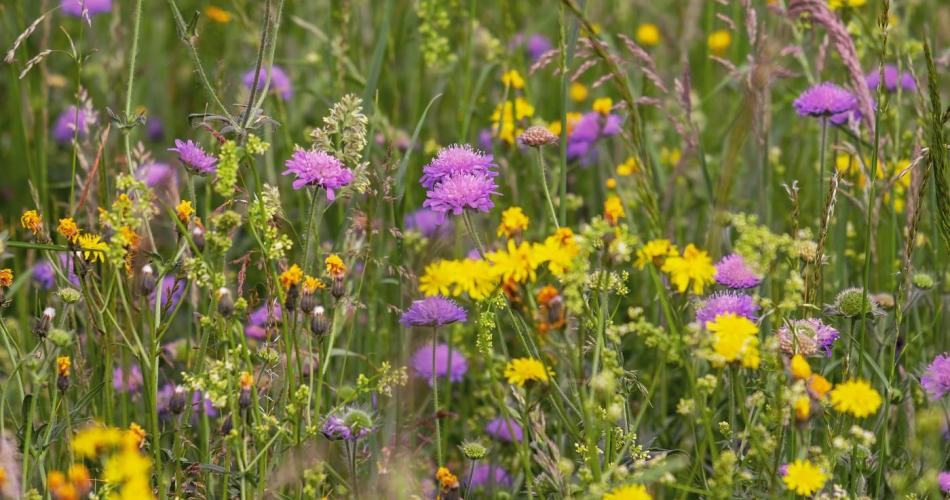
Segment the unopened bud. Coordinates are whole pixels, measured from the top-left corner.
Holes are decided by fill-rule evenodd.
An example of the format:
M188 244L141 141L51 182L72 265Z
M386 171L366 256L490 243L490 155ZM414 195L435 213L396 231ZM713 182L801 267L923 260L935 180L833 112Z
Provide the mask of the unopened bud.
M217 294L218 304L217 309L220 314L225 317L229 317L234 311L234 302L230 290L226 287L222 287L218 289Z

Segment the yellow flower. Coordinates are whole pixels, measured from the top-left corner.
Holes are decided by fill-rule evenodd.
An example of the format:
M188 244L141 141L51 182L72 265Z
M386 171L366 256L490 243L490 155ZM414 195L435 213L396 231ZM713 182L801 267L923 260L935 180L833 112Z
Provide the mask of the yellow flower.
M457 270L457 266L453 265L453 261L443 260L438 260L426 266L424 272L419 281L419 288L420 292L427 296L441 295L446 296L451 295L451 288L454 283L455 274Z
M809 378L812 374L810 367L806 359L801 354L796 354L791 358L790 367L791 373L794 379L799 380L804 380Z
M141 426L134 422L132 422L129 427L129 432L132 437L138 448L140 448L144 445L146 437L146 432Z
M336 254L331 254L325 258L325 267L327 274L333 277L342 277L346 272L347 268L341 258Z
M498 287L498 277L495 270L491 264L481 259L465 259L461 261L453 261L454 273L454 282L453 295L457 296L465 292L474 300L484 300Z
M194 209L190 201L186 200L182 200L176 207L176 214L178 218L182 223L187 224L190 219L191 215L194 214Z
M810 414L810 398L806 396L801 396L794 401L793 408L795 412L796 419L800 421L804 421L808 419Z
M492 129L495 136L509 144L514 144L517 136L522 132L521 128L517 126L517 123L534 115L536 109L522 97L518 96L514 101L506 101L497 105L491 117L493 127Z
M508 362L505 369L504 374L509 384L522 387L528 382L536 381L546 383L549 381L549 371L541 361L533 358L517 358Z
M710 35L709 34L707 41L709 49L716 54L722 54L731 44L732 40L732 36L730 31L724 29L713 31Z
M450 472L449 468L443 467L439 467L437 471L436 476L440 484L440 489L447 490L459 487L459 482L457 476Z
M611 225L616 225L621 218L624 218L625 214L623 206L619 197L615 195L611 195L604 201L604 217Z
M239 380L239 384L242 390L249 390L253 385L253 375L249 372L245 371L240 374Z
M204 10L205 15L210 19L215 22L223 24L228 23L231 19L231 13L225 10L215 6L206 6Z
M652 500L653 497L649 494L645 486L641 485L625 485L611 490L602 497L603 500Z
M297 264L294 264L279 275L279 280L283 289L288 290L293 286L299 284L303 278L303 273L301 269Z
M59 376L64 377L68 377L70 374L71 364L71 360L69 356L61 356L56 358L57 370Z
M567 126L567 135L571 134L575 125L583 115L581 113L573 112L569 112L565 115ZM561 131L561 120L551 122L548 126L548 130L553 134L560 137Z
M575 82L570 85L569 94L571 99L576 102L581 102L585 100L588 96L588 90L586 86L579 82Z
M593 111L597 112L603 115L609 114L613 106L612 98L607 97L599 98L594 101L592 107Z
M664 260L669 257L678 255L678 249L668 239L656 239L648 242L640 249L637 252L637 259L634 265L639 269L643 269L649 262L657 266L661 266Z
M715 355L712 360L714 365L719 366L729 362L741 362L742 367L753 368L758 368L760 361L758 348L759 340L757 336L759 329L753 322L746 318L732 313L718 315L713 321L707 322L706 327L713 335L713 350Z
M788 489L795 491L796 494L803 496L810 496L822 488L829 477L816 465L807 460L803 460L799 459L788 465L783 481Z
M108 248L107 244L101 241L100 235L88 233L87 234L83 234L78 237L78 245L83 251L83 258L88 262L93 263L97 261L104 262L104 253Z
M702 294L706 286L713 283L716 270L708 254L696 248L693 244L689 244L683 252L682 256L670 256L664 262L661 270L669 275L671 281L680 293L684 293L691 284L693 293L697 295Z
M67 476L70 483L76 487L81 492L88 492L91 487L91 479L89 470L84 464L72 464L67 471Z
M808 381L808 388L814 395L817 399L822 400L825 398L832 387L831 383L825 378L818 374L813 374Z
M611 177L605 181L605 185L606 189L610 190L614 190L617 186L617 182L615 178Z
M580 248L576 241L573 231L569 227L558 228L554 234L546 238L543 244L535 245L535 251L541 263L547 263L549 271L556 276L560 276L572 268L574 259L580 252Z
M513 240L507 240L507 251L501 250L494 252L489 252L485 257L494 264L495 272L506 281L513 281L523 283L529 280L533 282L536 278L535 270L541 262L538 255L534 250L531 244L524 242L517 246Z
M512 207L507 209L502 213L501 222L497 230L497 236L505 235L508 239L518 234L527 229L529 222L528 218L520 207Z
M8 268L3 268L5 269L0 269L0 287L8 288L13 285L14 275L12 270Z
M681 157L681 150L677 148L670 149L665 146L661 148L659 159L660 159L660 163L668 166L673 167L679 164Z
M57 232L67 239L69 241L75 243L80 234L78 227L72 218L65 218L58 221Z
M882 403L882 399L879 393L866 381L859 379L855 379L838 384L830 393L830 401L836 411L843 413L849 413L855 417L862 418L874 414L878 409Z
M26 210L21 216L21 223L22 227L31 231L34 235L39 233L42 229L42 218L36 210Z
M860 7L865 5L867 0L828 0L829 7L833 10L838 9L845 5L849 7Z
M304 279L302 288L305 293L311 294L316 292L317 290L325 288L325 284L317 278L308 275Z
M501 78L502 83L506 86L510 86L515 89L523 89L525 84L524 79L517 70L512 69L504 73Z
M654 23L643 23L638 26L636 33L636 39L638 43L647 46L655 46L660 42L661 36L659 28Z
M635 158L631 156L627 158L625 162L617 166L616 170L617 176L628 176L638 171L638 167L637 162Z

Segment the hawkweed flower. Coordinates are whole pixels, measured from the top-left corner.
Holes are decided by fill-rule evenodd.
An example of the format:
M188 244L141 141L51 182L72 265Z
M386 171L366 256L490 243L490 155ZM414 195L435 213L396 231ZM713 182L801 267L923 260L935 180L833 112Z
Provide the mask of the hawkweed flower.
M147 435L146 431L138 423L132 422L129 426L129 433L130 433L134 443L137 448L142 448L145 443Z
M14 275L13 271L9 268L0 269L0 288L8 288L13 285Z
M299 286L303 278L303 272L297 264L294 264L280 274L279 279L280 283L286 294L284 305L290 311L294 311L299 292Z
M297 149L285 163L286 169L281 175L294 175L293 188L298 190L306 186L315 186L326 190L326 199L332 203L335 199L335 191L350 184L354 178L353 172L335 157L322 151Z
M77 135L79 139L85 138L88 134L92 125L96 122L97 118L96 113L89 109L70 106L62 112L58 116L54 124L52 134L54 139L61 144L70 144ZM69 2L74 3L78 5L81 0L64 0L64 3ZM93 0L87 0L87 6L96 2ZM77 16L80 15L77 11Z
M301 286L302 295L301 300L301 309L304 311L312 311L317 304L315 295L318 290L324 289L326 285L319 279L315 277L307 275L303 279Z
M536 268L542 263L539 253L535 251L534 245L524 242L517 244L512 240L507 241L507 250L501 250L486 253L486 259L493 264L492 268L494 273L506 282L524 283L528 281L535 281L537 277Z
M270 69L270 75L271 77L269 87L272 91L280 95L284 101L290 100L293 96L293 88L289 76L280 66L272 65ZM250 89L254 85L255 77L255 71L252 69L245 73L242 78L244 86ZM263 90L268 74L266 69L262 67L257 75L258 79L257 90Z
M520 207L511 207L502 212L501 221L496 232L497 236L504 236L507 238L517 238L528 228L529 220Z
M71 16L80 17L84 15L83 12L85 10L89 16L110 12L112 8L112 0L61 0L60 5L63 12Z
M950 354L945 353L943 354L938 354L926 369L920 381L921 385L927 392L931 400L935 401L943 397L950 392Z
M176 215L179 220L186 226L190 223L191 217L195 212L193 207L191 201L187 200L182 200L175 208Z
M239 381L240 392L239 393L238 404L241 409L245 409L249 407L251 403L251 390L254 383L254 379L250 372L245 371L240 374Z
M439 467L436 473L436 477L439 483L440 493L439 498L444 500L460 498L459 494L460 484L457 477L446 467Z
M710 51L716 55L720 55L724 53L732 43L732 35L730 31L725 29L721 29L712 32L707 39L707 45Z
M806 380L811 377L812 373L810 366L804 356L800 354L795 354L791 359L789 363L789 367L792 377L797 380Z
M20 220L22 228L29 230L37 240L45 240L44 236L42 218L40 214L35 210L25 210L21 216Z
M505 442L520 442L523 438L523 431L521 425L513 419L506 419L502 417L497 417L487 423L484 430L487 434L496 439Z
M453 300L440 296L432 296L421 300L414 301L401 316L400 321L403 326L426 326L439 327L459 322L467 322L467 312Z
M606 493L602 498L602 500L652 500L653 497L650 495L645 486L637 484L631 484L615 488Z
M209 154L199 145L191 140L184 141L176 139L174 148L168 148L169 151L177 153L179 161L190 171L199 175L211 175L216 172L217 158Z
M849 380L849 381L837 384L830 393L830 401L835 410L841 413L847 413L852 415L857 418L862 418L874 414L878 409L882 403L882 399L880 395L868 382L859 379Z
M795 320L781 327L778 332L779 344L783 352L789 355L798 354L805 356L811 356L823 350L827 356L831 356L833 343L839 336L838 330L825 324L821 320L814 318Z
M752 288L756 286L762 281L762 277L749 267L741 255L733 253L725 257L716 264L716 273L714 278L718 284L735 289L741 289Z
M491 464L480 464L473 467L467 480L468 487L473 489L482 488L488 489L493 486L497 486L501 488L510 488L512 484L512 480L507 470L499 465Z
M832 388L832 384L824 377L818 374L812 374L808 379L806 387L810 395L819 401L824 400Z
M523 387L528 383L536 382L546 384L549 380L552 373L550 369L544 365L541 361L533 358L516 358L508 362L504 371L504 375L510 385L516 385L519 387Z
M625 217L624 209L621 201L619 197L615 195L609 195L604 203L604 219L612 225L617 225L620 219Z
M829 477L821 468L807 460L803 460L799 459L786 466L784 470L783 481L788 489L794 491L797 495L804 496L810 496L821 489L829 478Z
M851 92L833 83L825 82L812 86L801 94L793 103L800 116L829 117L850 111L857 108L858 104L857 99Z
M553 329L561 329L565 324L565 314L564 301L557 289L551 285L547 285L538 292L536 299L540 310L540 319L538 323L539 332L543 334Z
M918 89L913 76L910 72L900 72L898 68L895 64L884 64L884 86L890 92L896 92L899 88L909 92L914 92ZM866 74L865 80L869 89L876 90L882 81L879 68L874 68Z
M345 294L344 278L347 268L342 259L337 254L330 254L325 260L325 268L326 272L332 279L330 292L337 300Z
M56 358L57 374L57 388L61 391L66 391L69 386L71 370L71 360L69 356L60 356Z
M419 348L412 356L411 363L417 375L431 384L435 378L446 378L451 382L460 382L463 378L468 369L467 360L461 352L449 348L448 344L440 343L436 344L434 348L435 366L433 375L433 344L429 343Z
M689 244L684 250L681 256L677 255L667 257L660 269L669 275L671 281L679 292L683 293L690 288L694 294L699 295L703 293L705 287L713 283L716 270L708 254L696 248L693 244Z
M660 269L667 258L678 255L678 248L668 240L664 239L655 239L648 242L641 248L637 250L637 259L634 264L638 269L642 269L648 264L652 264Z
M57 227L57 232L65 238L69 243L75 243L80 235L80 231L75 221L71 218L62 218L64 219L59 219Z
M104 262L105 251L108 250L108 245L102 241L100 235L89 233L79 235L76 245L81 249L80 253L83 259L89 263Z
M727 363L736 362L747 368L758 368L760 361L758 331L758 327L749 319L734 313L728 313L717 316L713 321L706 323L706 327L713 336L713 355L711 361L714 366L720 367Z
M328 329L330 325L329 320L325 313L325 309L319 305L315 305L310 313L311 317L311 322L310 324L312 333L318 337L323 335Z
M659 29L656 24L650 23L643 23L638 26L635 35L636 41L640 44L648 47L658 45L661 39L661 34Z

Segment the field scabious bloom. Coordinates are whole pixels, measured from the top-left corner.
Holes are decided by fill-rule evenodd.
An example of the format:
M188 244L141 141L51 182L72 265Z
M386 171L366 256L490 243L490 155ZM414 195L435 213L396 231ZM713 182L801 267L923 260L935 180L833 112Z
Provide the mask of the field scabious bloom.
M752 288L756 286L762 281L762 277L749 267L741 255L737 254L730 254L719 261L716 265L716 273L714 279L720 284L735 289L739 289Z
M921 385L927 392L931 400L935 401L950 393L950 354L945 353L936 356L933 361L927 368L924 374L921 378Z
M580 160L581 165L587 165L593 162L596 158L594 146L599 139L616 135L621 132L622 119L619 115L612 113L603 113L596 111L591 111L581 116L573 125L567 139L567 156L569 160Z
M426 199L423 204L424 207L443 214L449 212L459 216L466 208L486 212L494 206L491 196L497 194L494 178L497 174L495 165L491 156L480 152L466 145L454 145L442 149L432 161L424 168L420 183L426 190Z
M792 354L799 353L805 356L812 356L822 350L830 357L833 344L839 335L838 331L832 327L825 324L819 319L811 318L791 321L790 325L783 325L778 332L780 347L785 354Z
M278 66L272 65L270 73L271 78L270 85L271 91L278 93L284 101L290 100L293 96L293 90L290 79L284 69ZM243 75L243 83L245 87L250 88L254 85L255 73L252 68ZM262 90L266 81L267 75L266 69L262 67L258 74L258 84L257 89Z
M429 326L438 327L460 322L465 322L467 318L466 311L453 300L440 296L434 296L414 301L402 315L399 321L405 326Z
M452 382L460 382L469 368L467 360L461 352L449 348L448 344L440 343L435 345L435 378L447 378ZM431 384L433 377L433 348L431 343L419 348L412 356L411 363L417 375Z
M79 17L83 15L83 8L87 11L90 16L110 12L112 7L112 0L62 0L60 4L64 13L74 16Z
M803 496L810 496L822 488L828 479L828 476L821 468L807 460L798 459L786 467L782 478L787 488L793 491L798 495Z
M194 173L201 175L208 175L216 173L217 158L205 152L203 148L191 140L184 141L176 139L174 148L169 148L169 151L177 153L179 161L187 168Z
M549 369L539 360L532 358L517 358L508 362L505 369L504 374L509 384L524 387L526 383L533 382L547 383L549 380Z
M523 438L523 429L519 423L512 419L506 419L502 417L498 417L488 422L485 427L485 432L494 438L506 442L520 442Z
M497 166L494 162L492 155L486 154L467 145L457 144L441 149L438 153L423 169L423 174L420 179L420 184L427 189L431 189L440 183L453 176L460 174L472 174L493 177L497 175Z
M498 465L488 464L480 464L471 469L471 472L467 482L469 488L475 489L482 487L489 487L493 485L503 488L507 488L511 486L512 482L511 478L507 470Z
M830 392L830 401L836 411L843 413L848 413L857 418L863 418L876 412L882 403L882 399L880 395L867 381L856 379L837 384Z
M62 144L68 144L77 136L81 139L87 136L91 127L96 121L97 117L95 113L90 110L74 106L70 106L62 112L58 116L54 124L52 134L55 140Z
M739 362L745 368L758 368L760 361L758 346L759 342L757 335L759 330L755 324L747 318L731 313L727 313L716 317L713 321L707 323L706 327L713 336L713 356L712 361L714 365L721 366L730 362Z
M811 87L801 94L793 103L800 116L831 117L848 113L857 108L858 102L854 94L834 83L824 82Z
M884 86L890 92L895 92L900 88L905 91L912 92L916 91L917 87L916 82L912 74L908 72L900 72L898 68L895 64L884 64ZM866 74L865 80L869 88L873 90L879 86L881 81L879 69L875 67Z
M695 295L703 294L705 287L713 283L716 271L708 254L700 250L691 243L684 250L682 255L674 255L667 257L661 268L661 270L669 275L671 281L680 293L684 293L689 287Z
M700 325L704 325L721 315L731 313L741 316L753 321L757 319L759 307L752 296L742 293L731 291L721 291L713 294L707 298L699 302L696 314L697 321Z
M300 189L306 186L315 186L326 190L326 199L331 202L335 200L335 191L350 184L354 178L353 173L349 168L345 167L341 161L335 157L322 151L297 149L285 163L286 169L281 175L295 175L292 188Z

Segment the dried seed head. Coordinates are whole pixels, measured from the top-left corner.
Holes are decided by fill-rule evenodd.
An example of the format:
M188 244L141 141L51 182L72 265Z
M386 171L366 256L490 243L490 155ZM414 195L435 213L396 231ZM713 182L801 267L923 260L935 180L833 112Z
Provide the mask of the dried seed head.
M556 143L559 138L546 128L541 126L531 126L521 134L518 139L524 145L532 147L539 147L555 143Z

